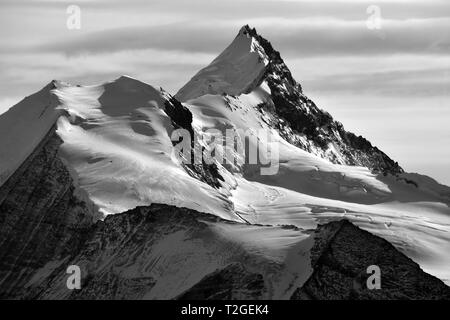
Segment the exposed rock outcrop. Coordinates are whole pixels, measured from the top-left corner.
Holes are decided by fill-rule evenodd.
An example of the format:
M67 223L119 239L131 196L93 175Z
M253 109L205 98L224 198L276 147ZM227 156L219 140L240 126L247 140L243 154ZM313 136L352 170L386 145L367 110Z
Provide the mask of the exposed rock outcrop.
M29 299L165 299L174 298L193 287L204 277L218 269L229 270L221 272L223 277L231 277L234 282L230 282L232 292L217 295L218 298L240 293L242 297L250 297L240 285L257 282L254 288L263 286L262 278L240 272L232 276L228 272L244 270L244 267L229 265L245 259L246 251L239 247L235 247L230 243L213 234L209 228L210 224L219 223L234 224L209 214L201 213L188 209L159 204L155 204L148 207L140 207L121 214L107 216L104 221L99 221L92 230L84 232L84 246L72 251L70 258L61 263L53 260L47 267L47 272L37 271L27 288L14 297ZM68 265L78 265L82 271L81 290L69 290L66 286L66 269ZM195 295L208 296L208 290L201 285ZM258 296L258 290L252 294Z
M201 280L201 281L179 297L177 298L180 300L246 300L261 299L267 297L267 292L264 281L263 275L249 272L242 264L236 262L221 270L217 271Z
M76 187L69 171L57 153L62 142L55 132L55 128L52 128L41 143L19 168L0 188L0 298L8 298L15 297L15 293L23 288L33 273L52 259L59 259L78 251L80 246L84 243L86 231L91 227L96 219L96 209Z
M319 226L314 234L315 244L311 252L311 262L314 272L302 287L297 289L293 295L292 299L392 299L443 299L450 300L450 288L437 278L423 272L419 265L403 254L387 241L355 226L347 220L341 220ZM367 268L373 265L380 268L380 289L369 289L366 282L371 273L367 273Z
M165 104L165 112L170 117L175 128L180 129L184 129L189 132L191 139L191 157L189 163L183 163L183 167L189 175L216 188L219 188L224 180L220 174L217 166L215 163L207 164L202 156L201 163L195 163L195 156L193 150L197 148L203 152L204 146L200 145L192 125L193 117L191 111L182 104L174 97L163 91L162 91L165 98L166 98ZM175 146L179 141L173 141Z

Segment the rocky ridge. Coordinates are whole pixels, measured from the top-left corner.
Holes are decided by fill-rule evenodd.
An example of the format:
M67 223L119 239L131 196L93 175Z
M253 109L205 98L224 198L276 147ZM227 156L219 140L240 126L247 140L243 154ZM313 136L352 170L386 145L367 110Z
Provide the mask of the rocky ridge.
M403 169L393 160L363 137L347 131L340 122L334 120L329 113L317 107L315 103L304 94L302 87L293 77L289 69L284 62L279 52L274 49L271 43L257 33L255 29L245 25L239 33L254 38L263 49L262 55L267 62L262 75L254 84L255 87L266 81L271 93L271 101L261 104L260 108L273 114L271 125L277 129L282 137L291 143L307 151L315 153L335 163L364 166L377 171L394 174L402 173ZM254 88L246 88L247 93ZM306 137L306 141L300 138L302 136Z

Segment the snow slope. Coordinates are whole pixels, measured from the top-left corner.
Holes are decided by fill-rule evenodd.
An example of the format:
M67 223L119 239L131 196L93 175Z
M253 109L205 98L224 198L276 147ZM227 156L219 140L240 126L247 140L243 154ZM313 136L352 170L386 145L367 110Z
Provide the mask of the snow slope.
M251 37L247 37L243 34L247 28L243 27L234 41L212 62L191 79L184 87L180 89L175 97L181 101L185 101L206 94L217 94L226 93L232 95L237 95L245 91L252 86L255 79L261 76L264 71L264 67L267 63L267 57L264 56L263 50L257 41Z
M40 142L54 124L56 120L61 114L60 110L57 110L58 102L56 97L49 92L55 87L53 81L38 92L24 99L0 116L0 186L11 176L18 167L34 149Z
M219 201L221 195L211 187L189 176L180 165L173 161L171 135L173 127L170 119L164 111L160 92L145 84L130 78L123 77L116 81L102 86L86 87L71 87L63 86L55 90L69 114L69 118L63 117L58 120L58 133L65 142L61 147L62 155L76 171L81 185L105 214L122 212L140 205L155 203L164 203L187 207L208 212L212 211L221 216L233 219L226 211L226 201Z
M90 198L104 214L119 213L140 205L148 205L152 203L164 203L187 207L205 212L212 212L227 219L240 221L237 217L229 213L229 201L214 188L193 178L173 159L172 144L170 137L174 128L171 120L164 110L164 98L159 90L132 78L124 76L111 82L93 86L75 86L55 81L36 94L15 106L0 118L2 134L1 147L1 177L7 177L28 155L36 146L51 127L56 123L56 132L64 142L60 149L60 155L72 171L79 186L87 192Z

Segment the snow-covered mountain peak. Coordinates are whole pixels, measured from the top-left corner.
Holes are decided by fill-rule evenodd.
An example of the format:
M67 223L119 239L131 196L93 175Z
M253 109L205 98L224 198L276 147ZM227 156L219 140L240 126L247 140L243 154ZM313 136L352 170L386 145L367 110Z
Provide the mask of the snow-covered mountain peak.
M126 75L122 75L119 77L109 82L105 83L105 85L107 84L111 84L113 83L124 87L131 88L136 87L134 88L151 87L153 88L153 86L130 76Z
M168 203L214 213L233 219L228 214L228 201L214 188L192 176L178 163L172 157L172 147L171 134L177 127L190 128L192 117L189 111L169 94L148 84L127 76L122 76L116 79L102 84L85 86L68 84L61 81L52 81L41 90L21 101L0 117L0 187L4 184L19 167L47 139L55 133L61 144L58 148L58 154L71 173L76 184L88 194L89 198L102 213L106 214L122 212L138 205L147 205L153 202ZM198 174L203 177L208 174L203 172ZM195 190L193 195L187 190Z
M215 59L206 67L201 70L176 94L176 98L181 101L185 101L199 97L206 94L218 94L239 95L251 91L260 81L264 73L269 60L264 50L255 37L251 34L249 26L243 26L235 38L227 48Z
M264 81L269 78L272 82L276 82L280 90L291 91L290 86L300 92L302 91L301 86L294 80L290 71L282 59L279 52L275 50L269 41L257 33L256 29L252 28L248 25L244 25L239 31L237 35L224 51L206 67L199 71L184 87L180 89L176 96L181 101L186 101L207 94L226 94L234 96L250 92Z
M282 138L293 145L337 164L358 165L384 172L399 173L403 171L399 165L365 139L345 130L341 123L334 120L330 114L316 106L316 104L303 93L303 88L294 78L291 72L281 57L280 53L274 49L271 43L259 34L255 29L245 25L240 30L238 34L228 47L212 62L196 74L176 95L177 100L193 105L205 105L204 100L222 100L223 103L206 103L215 107L217 112L223 113L222 107L237 99L230 108L241 111L233 111L233 118L247 119L254 118L253 123L266 123L269 128L277 131ZM249 113L236 106L244 104L248 106L251 99L251 112L253 116L249 118ZM206 95L215 95L215 98L210 98Z
M122 75L115 80L113 81L134 81L132 80L136 81L141 82L141 81L131 76L125 74L123 75Z
M247 35L251 29L251 27L247 24L245 25L243 25L239 31L238 36L241 35Z

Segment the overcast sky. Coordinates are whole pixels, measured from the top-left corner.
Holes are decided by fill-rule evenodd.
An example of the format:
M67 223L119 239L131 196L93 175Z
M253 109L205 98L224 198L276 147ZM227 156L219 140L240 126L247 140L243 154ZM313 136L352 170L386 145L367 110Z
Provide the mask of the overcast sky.
M442 183L450 184L450 0L393 0L375 1L353 0L328 1L318 0L220 0L150 0L46 1L0 0L0 114L24 97L40 89L53 79L65 80L72 83L91 84L112 80L123 74L130 75L156 87L161 86L173 94L199 70L211 61L231 42L242 25L249 24L270 41L281 54L305 92L322 108L328 111L348 129L364 136L397 161L408 171L428 174ZM81 29L67 29L67 7L74 4L81 8ZM375 4L381 13L381 29L368 29L367 20L375 12L366 9Z

